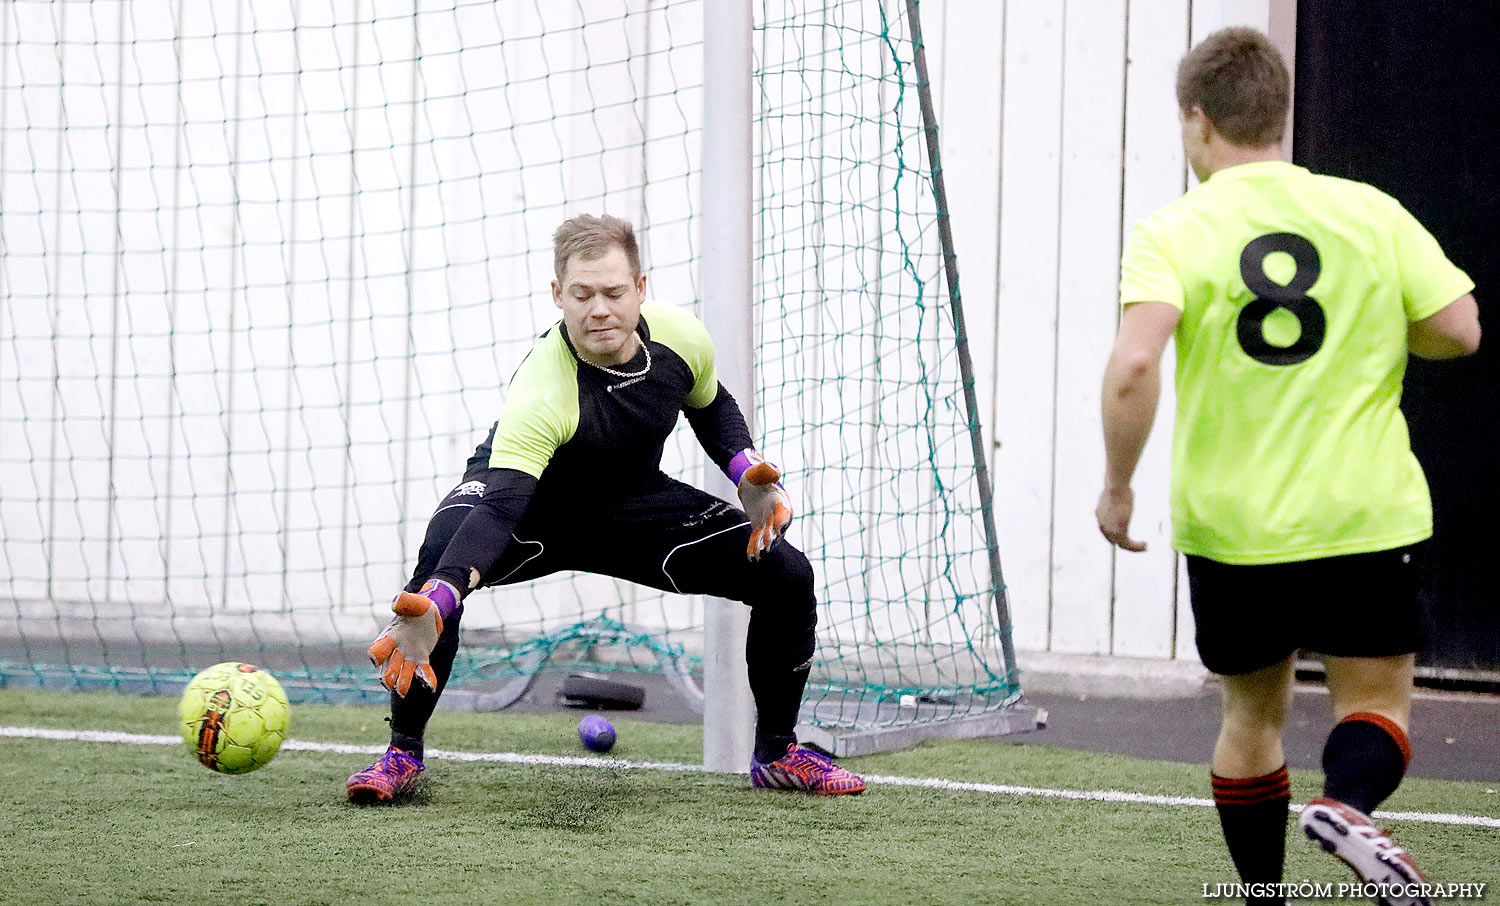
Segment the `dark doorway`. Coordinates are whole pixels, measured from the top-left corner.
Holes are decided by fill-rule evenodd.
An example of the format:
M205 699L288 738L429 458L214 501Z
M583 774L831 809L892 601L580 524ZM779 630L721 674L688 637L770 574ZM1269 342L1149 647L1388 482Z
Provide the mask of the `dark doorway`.
M1419 664L1427 667L1500 672L1500 378L1500 251L1500 5L1489 0L1449 0L1443 3L1371 3L1364 0L1303 0L1298 4L1293 161L1315 171L1369 182L1397 198L1433 233L1453 261L1474 279L1486 334L1477 357L1436 364L1411 360L1402 407L1411 427L1413 447L1427 473L1434 501L1436 527L1424 590L1429 632Z

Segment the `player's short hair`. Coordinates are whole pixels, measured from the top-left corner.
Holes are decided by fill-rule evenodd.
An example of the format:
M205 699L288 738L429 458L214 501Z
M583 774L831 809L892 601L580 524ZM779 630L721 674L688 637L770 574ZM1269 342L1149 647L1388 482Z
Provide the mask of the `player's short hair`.
M575 255L582 255L585 260L593 260L604 256L614 247L623 249L632 270L632 276L638 278L641 273L639 249L632 224L624 219L608 215L597 216L586 214L573 217L560 225L554 233L554 270L558 280L562 280L569 261Z
M1223 136L1234 145L1258 148L1278 144L1283 138L1290 99L1290 78L1283 58L1265 35L1251 28L1229 27L1211 34L1183 57L1178 67L1176 89L1180 109L1185 113L1199 107Z

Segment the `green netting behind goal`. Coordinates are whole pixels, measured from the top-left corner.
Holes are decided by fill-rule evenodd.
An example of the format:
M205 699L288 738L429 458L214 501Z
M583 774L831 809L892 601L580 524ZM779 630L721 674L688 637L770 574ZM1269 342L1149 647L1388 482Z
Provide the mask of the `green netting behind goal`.
M11 685L170 691L215 660L254 660L276 671L294 698L346 701L383 695L363 653L409 569L428 517L499 410L509 374L556 315L548 296L551 229L573 213L607 211L636 221L653 297L692 307L698 296L704 6L696 0L388 2L384 0L91 4L16 0L0 12L0 680ZM1016 697L978 485L905 6L872 0L805 5L766 0L756 11L757 421L764 451L784 465L800 510L791 536L813 559L824 604L809 719L824 724L916 722L998 708ZM538 668L666 670L690 698L698 688L703 602L588 575L561 575L471 598L451 694L489 701ZM701 482L704 457L685 428L668 445L665 469Z

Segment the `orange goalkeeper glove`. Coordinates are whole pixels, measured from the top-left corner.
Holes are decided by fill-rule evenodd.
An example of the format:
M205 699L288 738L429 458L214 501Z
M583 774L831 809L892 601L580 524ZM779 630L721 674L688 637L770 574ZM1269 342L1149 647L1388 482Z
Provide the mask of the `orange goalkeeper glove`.
M757 561L762 553L770 550L776 541L783 537L794 515L789 495L779 481L781 474L778 467L766 461L755 450L745 450L735 456L730 465L731 476L736 478L738 495L745 511L751 520L751 534L747 549L747 558Z
M447 583L430 579L418 593L402 592L393 600L392 607L395 616L367 651L372 661L378 667L383 666L382 684L403 697L410 691L413 678L417 677L433 691L437 691L437 680L430 662L432 653L442 633L443 619L435 599L447 596L457 602L459 594Z

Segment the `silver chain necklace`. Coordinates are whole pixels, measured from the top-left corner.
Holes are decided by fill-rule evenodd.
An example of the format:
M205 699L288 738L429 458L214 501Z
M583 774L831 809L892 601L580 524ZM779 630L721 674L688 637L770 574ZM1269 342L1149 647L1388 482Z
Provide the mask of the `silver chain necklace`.
M642 376L648 373L652 366L652 361L649 346L644 340L640 340L638 333L637 336L638 342L645 353L645 365L640 371L631 373L624 372L608 367L590 362L592 366L610 375L620 378L633 378Z

